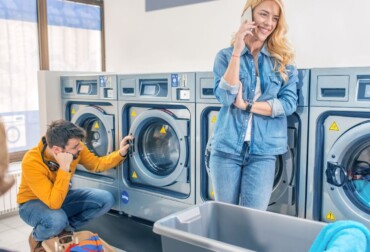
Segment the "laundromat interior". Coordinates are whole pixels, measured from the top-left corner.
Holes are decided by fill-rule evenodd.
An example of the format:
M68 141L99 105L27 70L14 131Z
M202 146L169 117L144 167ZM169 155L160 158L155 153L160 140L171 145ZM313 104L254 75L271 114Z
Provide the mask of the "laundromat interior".
M369 1L265 0L251 2L277 4L283 3L285 20L288 26L287 37L294 50L294 65L296 69L296 110L286 117L284 131L287 136L286 153L276 155L275 170L270 200L266 211L222 202L215 199L215 192L208 166L207 144L214 135L220 111L224 105L216 94L215 61L218 51L230 46L230 41L241 25L241 18L246 0L0 0L0 120L4 126L4 160L0 160L0 251L29 251L34 227L24 222L17 197L22 185L33 178L22 176L26 153L41 144L50 123L61 119L71 122L85 130L84 146L97 157L112 155L121 148L121 141L127 136L132 136L124 159L112 168L101 172L92 172L79 163L71 176L69 190L87 188L108 191L113 197L114 203L108 212L92 220L74 232L86 230L96 234L102 243L100 251L158 252L183 251L370 251L370 45ZM46 240L40 241L41 251L66 251L59 236L48 246ZM44 159L45 143L38 165L50 169L49 161ZM2 192L2 181L13 181L13 186ZM82 239L71 238L67 243L78 246ZM324 242L328 247L333 246L338 250L324 249ZM241 55L230 54L230 60Z

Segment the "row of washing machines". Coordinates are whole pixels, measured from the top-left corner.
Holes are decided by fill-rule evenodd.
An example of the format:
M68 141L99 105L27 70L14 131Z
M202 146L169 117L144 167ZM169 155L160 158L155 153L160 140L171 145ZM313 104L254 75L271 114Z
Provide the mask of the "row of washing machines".
M61 76L63 111L65 118L84 128L87 133L86 144L90 150L99 156L103 156L117 149L121 138L129 134L134 136L127 161L115 168L101 173L91 173L81 166L77 170L73 180L73 187L95 187L110 191L116 196L116 203L112 209L143 219L154 221L195 204L214 199L212 183L206 171L204 155L207 141L212 134L220 106L213 93L214 80L211 72L124 75ZM338 68L334 69L323 69L299 70L299 83L297 91L299 99L297 111L288 118L288 139L289 151L277 159L273 193L270 202L269 211L321 221L330 222L343 219L351 219L359 221L370 227L370 78L370 68Z

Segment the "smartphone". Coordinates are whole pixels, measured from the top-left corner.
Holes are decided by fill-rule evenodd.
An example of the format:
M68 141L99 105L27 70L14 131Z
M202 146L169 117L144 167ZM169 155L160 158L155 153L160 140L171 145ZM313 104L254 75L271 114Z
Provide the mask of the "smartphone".
M241 18L241 23L244 23L248 21L248 22L252 21L252 8L250 7L246 9L243 14Z

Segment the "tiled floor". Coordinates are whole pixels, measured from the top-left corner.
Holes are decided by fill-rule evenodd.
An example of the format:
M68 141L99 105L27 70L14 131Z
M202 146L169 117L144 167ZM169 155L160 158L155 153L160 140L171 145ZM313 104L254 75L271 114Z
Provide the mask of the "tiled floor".
M0 216L0 249L6 249L11 251L15 251L24 252L29 251L28 240L29 235L31 232L32 228L23 222L20 218L18 214L13 214L9 216Z
M0 216L0 250L4 249L12 251L25 252L29 251L28 239L30 232L31 234L32 227L29 226L22 221L17 213L9 215ZM123 250L117 249L117 252L122 252Z

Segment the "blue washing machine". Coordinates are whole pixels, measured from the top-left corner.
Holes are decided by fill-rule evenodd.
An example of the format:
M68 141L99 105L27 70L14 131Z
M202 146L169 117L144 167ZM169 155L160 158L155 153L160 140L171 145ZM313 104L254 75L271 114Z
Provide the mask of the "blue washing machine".
M62 105L64 118L83 128L88 135L84 141L89 150L98 156L105 156L118 148L119 142L117 129L118 125L117 75L81 75L77 76L61 76ZM117 200L112 209L119 210L118 167L99 173L90 172L81 165L78 165L76 172L72 180L73 187L89 187L100 188L111 192Z
M307 186L307 218L319 221L332 222L339 220L353 220L361 222L370 228L370 108L370 68L324 68L322 69L312 69L311 77L310 126L309 154Z
M120 175L120 191L121 195L120 210L130 215L144 219L154 221L195 204L195 73L165 73L161 74L118 75L119 92L120 137L130 134L134 136L127 161L123 163Z
M295 216L304 217L305 213L305 189L307 154L308 112L309 71L310 70L299 70L299 83L297 92L299 96L299 104L296 112L288 118L288 152L283 155L278 156L276 163L276 168L273 192L270 200L269 211ZM201 72L196 74L197 85L196 102L197 122L196 126L197 136L197 155L196 157L197 171L196 175L197 179L196 200L197 204L201 203L208 200L214 200L214 194L211 181L206 170L205 151L208 140L212 135L217 118L218 112L221 106L215 97L213 92L214 82L213 77L211 72Z

